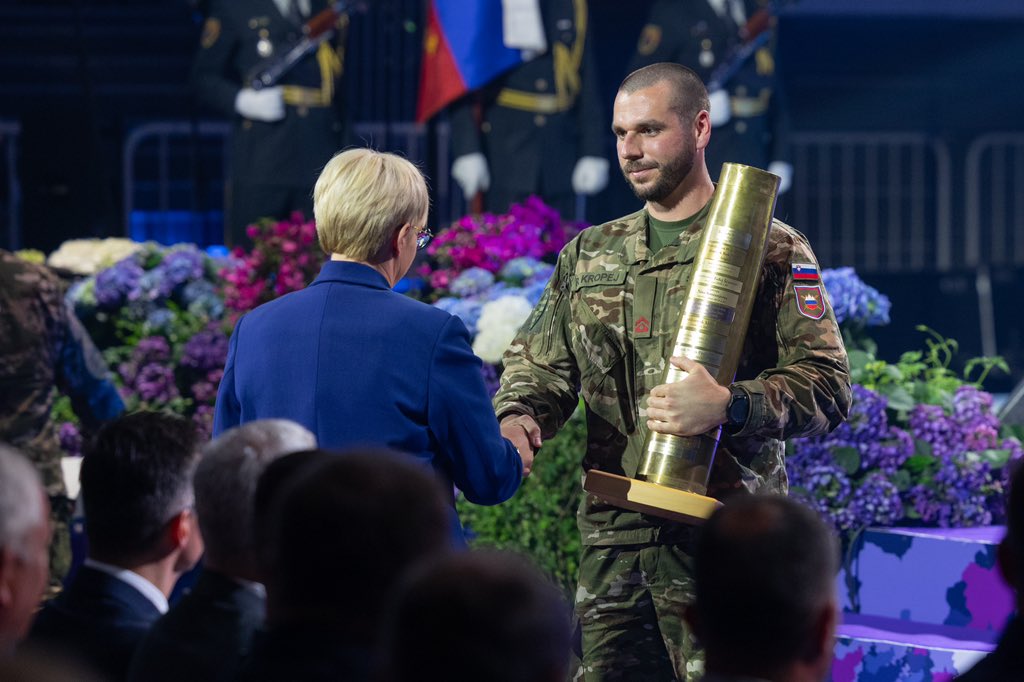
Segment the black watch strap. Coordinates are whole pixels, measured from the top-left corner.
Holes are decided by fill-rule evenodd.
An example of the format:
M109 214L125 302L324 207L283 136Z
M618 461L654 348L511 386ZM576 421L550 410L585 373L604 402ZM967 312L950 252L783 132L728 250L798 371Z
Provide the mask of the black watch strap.
M745 425L749 417L750 409L750 399L748 393L737 387L730 387L731 396L726 411L727 420L725 426L730 432L735 433L741 430Z

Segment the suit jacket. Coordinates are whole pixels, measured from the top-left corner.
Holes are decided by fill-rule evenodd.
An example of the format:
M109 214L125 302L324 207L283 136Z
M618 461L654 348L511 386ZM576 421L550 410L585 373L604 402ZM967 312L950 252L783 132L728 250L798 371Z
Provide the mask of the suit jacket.
M242 658L248 654L253 634L263 622L265 601L262 595L221 573L203 569L194 588L155 623L139 646L128 679L151 682L187 680L191 682L226 680L232 679L239 669Z
M161 614L153 603L132 586L110 575L89 566L83 566L64 592L45 604L35 620L29 639L33 646L64 652L112 680L124 680L136 648L148 630Z
M495 505L511 497L519 486L522 463L513 445L502 437L480 373L481 362L472 352L467 329L458 317L392 291L382 275L367 265L329 260L311 286L262 305L241 318L232 334L227 362L217 398L214 435L239 424L262 418L289 418L315 432L321 447L331 449L362 445L384 445L413 455L458 487L470 502ZM453 512L453 536L461 543L461 528Z

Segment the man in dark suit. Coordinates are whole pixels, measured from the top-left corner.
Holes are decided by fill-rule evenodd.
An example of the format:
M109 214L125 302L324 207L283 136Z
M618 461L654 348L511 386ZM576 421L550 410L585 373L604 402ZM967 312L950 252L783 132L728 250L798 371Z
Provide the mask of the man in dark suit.
M269 499L269 511L260 517L270 522L266 557L267 629L254 639L253 650L238 678L247 682L277 682L284 680L361 682L370 679L385 597L395 588L401 575L416 561L450 551L448 519L445 497L435 478L419 464L395 452L363 449L331 454L305 454L282 479L280 474ZM298 457L292 454L279 462Z
M313 210L308 192L320 169L343 144L346 133L346 116L342 102L342 76L347 14L339 17L335 40L322 43L316 51L304 57L273 86L255 90L244 80L263 59L279 56L302 37L303 23L330 5L326 0L213 0L209 18L205 22L192 76L199 102L232 122L231 150L226 208L226 234L229 244L248 245L245 227L263 216L282 220L293 211L302 211L308 218Z
M188 680L192 682L225 680L233 678L244 655L248 653L253 633L264 621L263 579L258 569L254 536L254 498L257 481L268 464L285 454L316 447L315 436L303 427L285 420L257 420L226 432L206 446L194 477L196 511L205 546L203 568L193 589L152 627L137 652L129 679L145 682Z
M830 673L838 613L835 580L840 552L834 534L813 511L782 495L732 496L703 527L694 555L695 600L686 610L685 618L705 650L705 674L701 682L823 682Z
M198 459L198 437L192 421L168 413L139 412L121 417L101 428L86 452L80 475L89 557L66 590L43 607L29 636L32 644L71 655L112 680L124 680L135 649L148 629L168 607L167 598L179 576L194 566L202 552L202 542L193 512L192 474Z
M1024 467L1018 467L1012 478L1009 495L1008 507L1007 533L999 546L997 558L1001 573L1016 594L1016 612L1006 625L995 651L988 655L968 671L957 679L963 682L999 682L1024 679L1024 622L1021 615L1024 608Z
M214 433L256 419L285 417L313 430L321 447L331 449L370 444L384 445L409 454L434 470L448 485L454 483L471 503L498 504L513 495L533 460L523 461L514 446L502 437L480 372L481 362L472 352L466 327L456 316L393 291L431 235L425 226L429 201L422 172L404 158L367 149L349 149L332 158L317 181L314 196L318 240L331 259L311 286L262 305L241 318L234 329L216 404ZM451 493L453 540L463 543Z

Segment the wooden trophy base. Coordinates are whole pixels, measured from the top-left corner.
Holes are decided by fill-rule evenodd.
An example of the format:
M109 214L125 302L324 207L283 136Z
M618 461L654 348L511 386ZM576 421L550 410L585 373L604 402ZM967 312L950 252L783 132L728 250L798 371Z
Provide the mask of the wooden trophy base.
M715 499L665 486L596 470L589 470L585 476L584 489L616 506L674 521L695 525L704 523L722 503Z

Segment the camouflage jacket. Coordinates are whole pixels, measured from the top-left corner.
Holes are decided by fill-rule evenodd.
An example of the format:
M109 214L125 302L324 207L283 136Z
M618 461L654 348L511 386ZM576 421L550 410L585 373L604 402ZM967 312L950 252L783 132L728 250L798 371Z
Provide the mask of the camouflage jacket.
M652 254L646 242L647 212L643 211L585 230L562 250L554 273L540 301L505 353L501 386L494 401L498 417L518 413L534 416L545 438L551 438L575 410L581 395L585 404L588 438L582 466L633 477L637 472L646 435L646 396L663 378L678 327L681 307L701 238L705 216L699 216L678 239ZM795 285L820 286L818 279L793 284L793 263L817 264L809 244L799 232L776 220L769 234L767 253L735 382L751 396L749 419L740 433L722 436L712 471L708 494L720 499L734 492L765 490L787 492L783 439L828 432L846 418L851 400L848 361L836 321L826 297L822 295L824 310L808 310L796 297ZM670 541L683 531L675 524L612 506L586 494L577 517L584 544L609 545Z
M25 262L7 251L0 250L0 439L20 449L35 462L51 495L62 494L63 486L60 465L61 450L58 435L49 417L58 386L70 397L76 413L86 426L93 426L120 413L124 407L115 387L107 378L107 365L69 306L65 303L60 279L45 267Z

